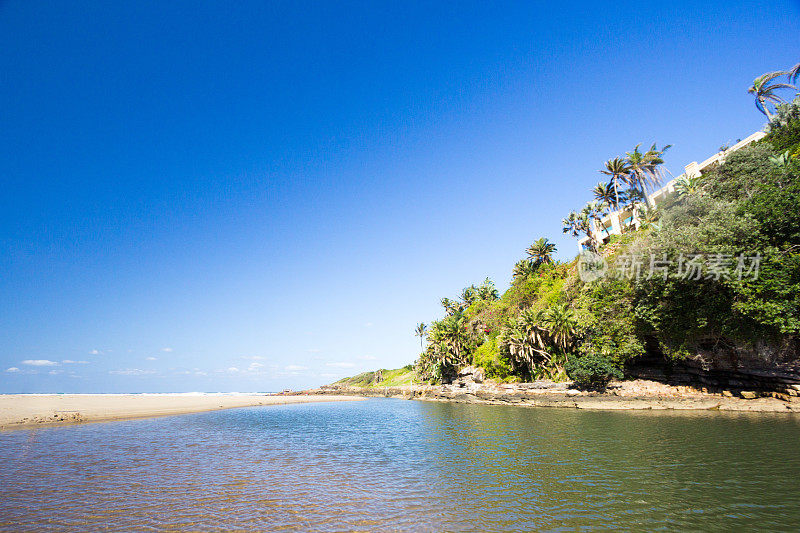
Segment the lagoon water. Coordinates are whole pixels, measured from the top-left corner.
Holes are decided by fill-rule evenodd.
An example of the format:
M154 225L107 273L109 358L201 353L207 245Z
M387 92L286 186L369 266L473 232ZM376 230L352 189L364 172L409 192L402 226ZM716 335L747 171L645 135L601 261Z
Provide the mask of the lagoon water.
M338 531L345 530L500 531L597 529L654 530L796 530L800 523L800 418L790 415L652 412L595 412L375 399L362 402L255 407L162 418L0 432L0 530L193 530Z

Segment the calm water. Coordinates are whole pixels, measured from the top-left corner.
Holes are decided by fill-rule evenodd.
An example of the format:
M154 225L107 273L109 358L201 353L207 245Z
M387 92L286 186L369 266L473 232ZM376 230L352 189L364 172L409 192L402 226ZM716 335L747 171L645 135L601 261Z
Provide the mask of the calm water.
M0 529L73 530L123 529L262 530L572 530L576 529L681 530L797 530L800 524L800 419L792 416L605 412L447 404L390 400L259 407L163 418L0 433Z

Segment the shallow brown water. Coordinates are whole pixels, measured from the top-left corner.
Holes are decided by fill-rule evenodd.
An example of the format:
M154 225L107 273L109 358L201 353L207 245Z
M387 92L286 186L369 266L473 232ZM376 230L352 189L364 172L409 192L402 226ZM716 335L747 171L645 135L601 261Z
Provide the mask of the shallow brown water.
M365 530L482 531L608 529L645 530L797 530L800 525L800 418L792 415L697 413L598 412L380 400L360 402L257 407L154 419L0 432L0 530L287 530L318 531Z

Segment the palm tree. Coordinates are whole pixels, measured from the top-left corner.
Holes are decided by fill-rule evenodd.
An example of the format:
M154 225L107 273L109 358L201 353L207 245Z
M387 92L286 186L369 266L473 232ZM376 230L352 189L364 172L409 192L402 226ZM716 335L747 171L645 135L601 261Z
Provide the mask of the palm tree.
M500 295L493 282L488 276L481 285L477 289L478 295L481 300L489 301L493 301L499 299Z
M789 83L795 83L800 76L800 63L798 63L787 72L787 79Z
M440 302L444 309L447 315L451 315L455 313L463 311L463 304L460 302L452 300L448 298L442 298Z
M614 204L615 196L615 192L609 183L600 182L591 190L595 198L599 203L604 204L610 206Z
M446 318L440 323L442 340L448 351L452 354L451 363L456 364L463 363L462 358L466 341L466 332L464 315L459 312L451 315Z
M542 318L542 324L547 330L555 345L565 351L568 349L572 342L575 332L576 323L573 317L573 311L565 304L555 304L549 308L544 314Z
M778 89L783 89L787 88L791 89L796 88L792 85L781 83L772 83L772 80L788 73L781 71L777 71L764 74L754 80L752 87L748 89L748 93L755 95L755 105L771 122L772 116L768 107L769 103L776 105L785 101L774 92Z
M703 181L702 176L698 175L691 176L683 175L676 180L675 185L675 191L679 198L682 198L688 195L696 193L699 189Z
M637 188L632 187L624 191L624 209L630 209L636 206L637 204L646 203L646 195Z
M585 214L588 219L594 221L594 228L601 228L605 231L607 236L609 233L607 227L601 222L607 213L607 205L596 201L589 201L580 212Z
M418 324L417 325L415 329L415 336L418 336L420 338L421 350L423 347L423 340L426 335L427 331L427 325L422 322Z
M571 211L567 217L562 220L562 232L569 234L573 237L577 237L584 233L589 238L590 246L593 250L597 250L597 241L591 226L591 221L588 213L586 207L579 212Z
M474 303L478 298L478 293L477 288L473 285L472 285L463 289L460 297L467 307Z
M531 275L536 271L536 266L529 260L525 259L517 262L513 268L512 275L514 279L522 279L526 278Z
M532 309L525 309L520 313L515 321L502 330L499 340L501 346L507 348L512 358L526 367L533 378L537 364L541 362L547 364L551 361L551 355L546 351L547 341L547 331L542 327L543 313Z
M655 143L646 152L642 152L638 149L640 145L636 145L633 152L626 152L626 161L629 167L629 177L628 181L632 188L640 190L646 202L649 204L649 200L647 196L648 190L657 186L661 182L662 174L660 167L664 162L663 155L672 145L665 145L660 151Z
M614 197L612 205L613 209L618 209L620 204L619 191L618 193L619 185L627 183L627 177L630 171L630 168L624 159L617 157L613 159L605 162L605 169L599 171L602 173L610 176L609 186L613 186L614 193Z
M659 215L658 209L654 207L649 207L645 205L640 205L637 210L637 217L640 222L640 229L646 228L652 226L658 228L657 224Z
M528 247L526 251L530 260L535 262L537 264L544 264L553 263L552 254L557 251L556 245L548 241L548 239L543 237L533 242L531 246Z
M440 321L433 322L427 336L429 343L422 357L423 365L426 369L424 373L428 373L435 368L443 369L450 368L458 364L460 355L461 345L460 340L462 336L459 335L458 328L453 329L453 323L457 323L462 319L462 315L451 315Z

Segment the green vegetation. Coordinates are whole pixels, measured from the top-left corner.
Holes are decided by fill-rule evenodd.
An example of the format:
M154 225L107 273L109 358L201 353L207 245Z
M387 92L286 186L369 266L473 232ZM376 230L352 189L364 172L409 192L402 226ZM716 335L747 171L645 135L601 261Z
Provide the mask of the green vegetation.
M789 74L789 80L793 76L787 72L779 71L764 74L755 79L752 87L747 91L755 96L755 102L756 106L768 119L772 119L768 104L779 104L783 102L782 98L775 93L779 89L793 89L794 85L773 82L775 79L784 75Z
M588 248L602 256L608 270L598 280L581 280L578 259L566 263L554 260L555 246L546 238L536 239L513 268L510 288L500 295L491 279L465 288L456 299L442 298L443 318L417 326L415 333L422 340L422 352L414 365L414 379L436 383L450 381L466 364L484 367L487 377L497 380L572 379L583 387L600 388L646 352L654 351L675 360L693 356L712 366L716 359L750 357L768 364L797 361L800 354L800 97L786 104L776 91L792 86L776 83L772 73L758 78L751 89L759 109L770 118L765 139L726 154L723 163L699 176L681 177L676 184L676 194L657 206L647 205L647 193L661 182L664 148L641 151L638 146L624 156L610 159L600 171L610 179L592 189L594 200L563 219L563 232L588 238ZM636 213L638 224L611 238L600 220L617 208ZM370 373L350 378L351 382L387 384L410 378L410 371L398 376L385 371L380 377ZM798 73L779 72L793 81Z
M393 370L381 369L377 371L363 373L337 381L336 385L359 387L385 387L405 385L409 385L417 379L412 365L408 365L402 368Z
M573 381L576 386L584 389L601 391L605 389L611 379L614 378L621 379L623 375L619 368L614 365L609 359L603 356L595 354L591 354L571 359L566 366L566 370L568 375Z

